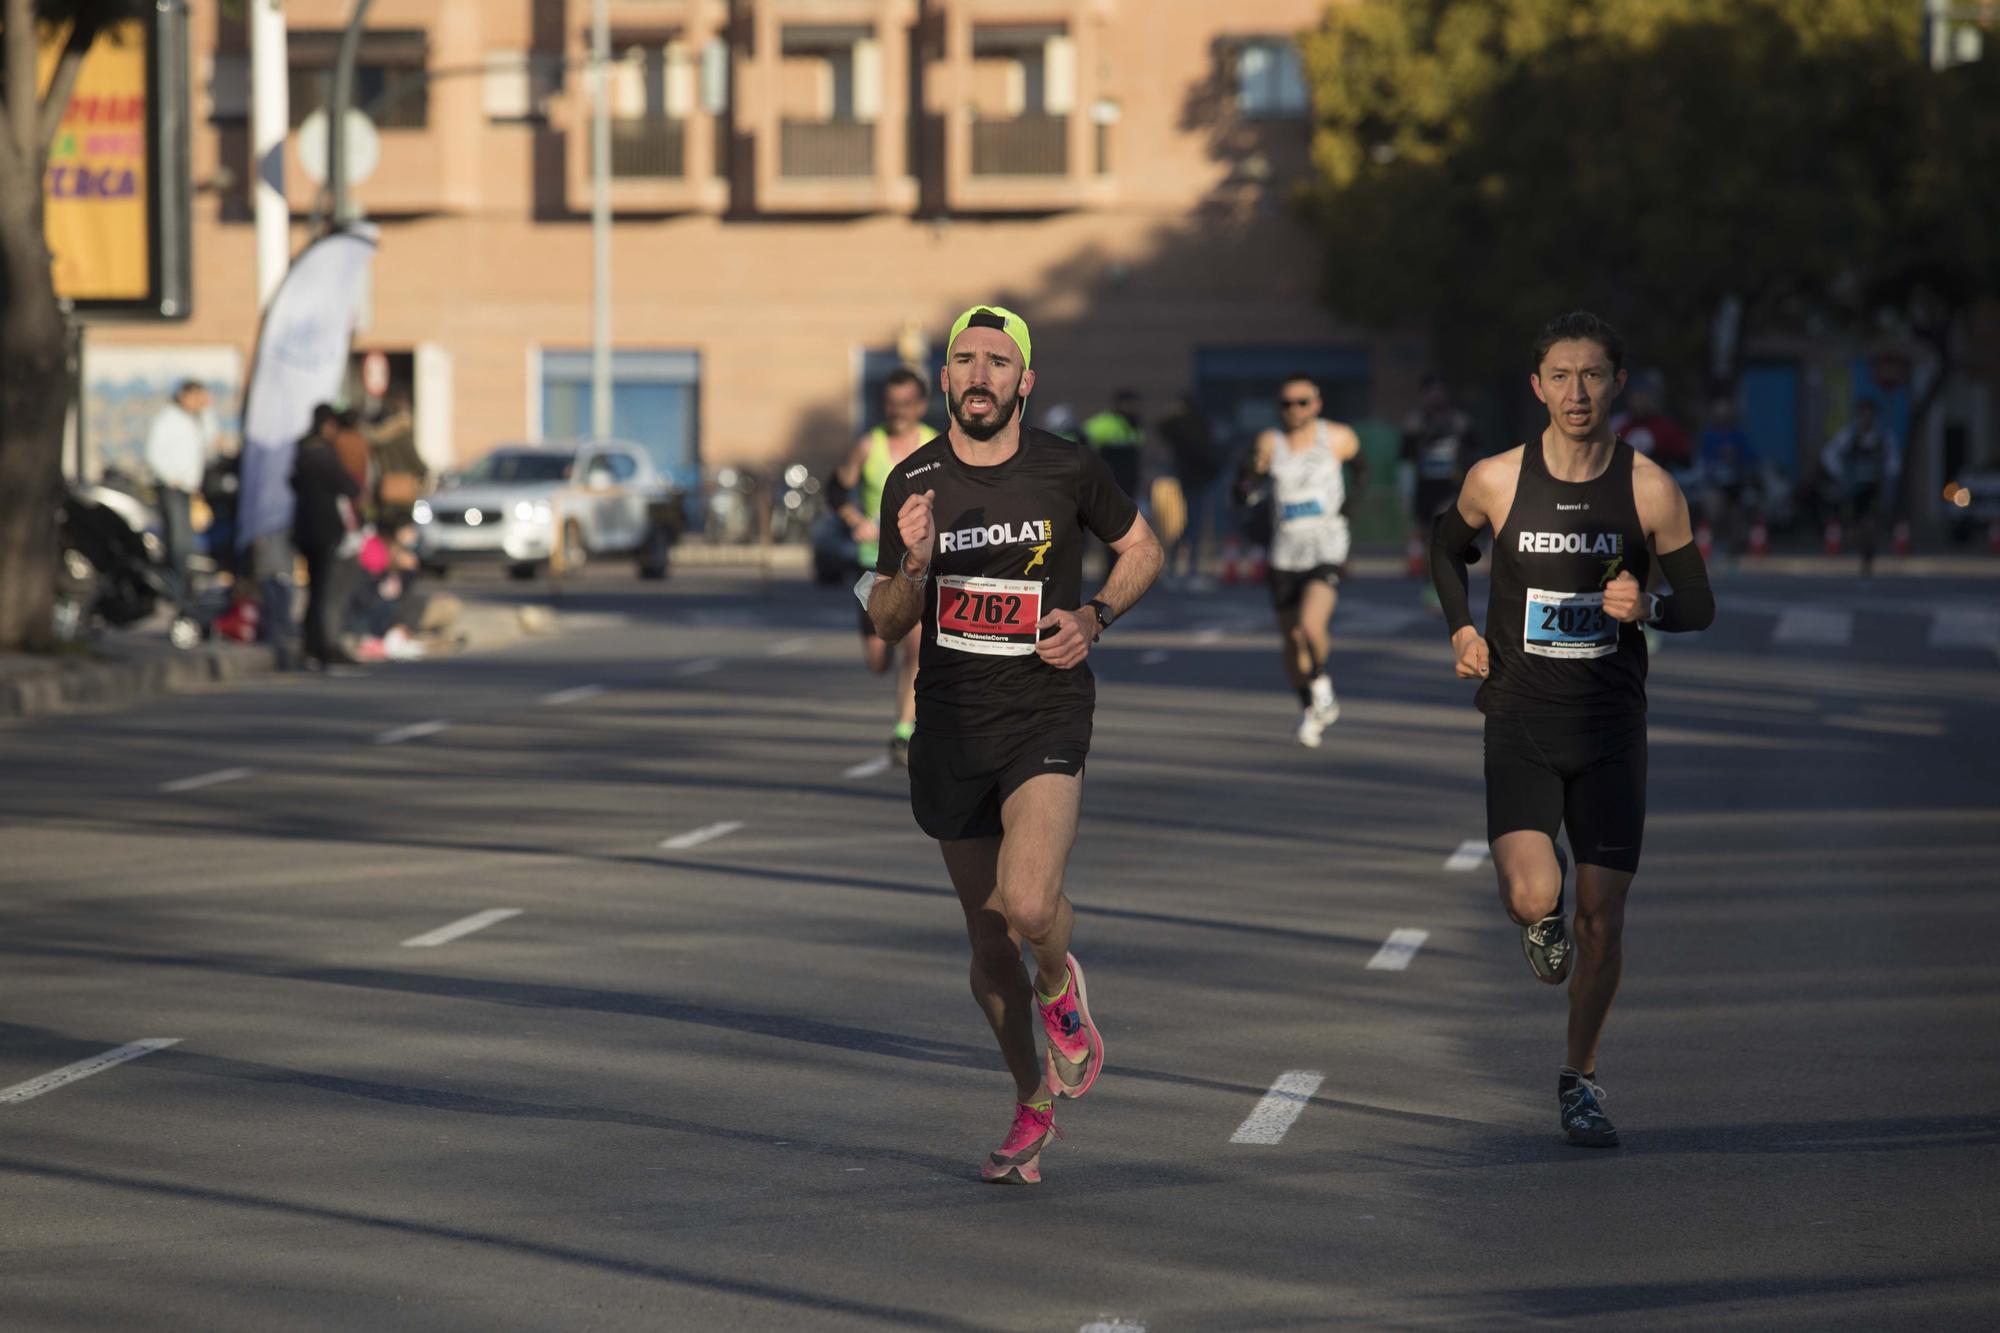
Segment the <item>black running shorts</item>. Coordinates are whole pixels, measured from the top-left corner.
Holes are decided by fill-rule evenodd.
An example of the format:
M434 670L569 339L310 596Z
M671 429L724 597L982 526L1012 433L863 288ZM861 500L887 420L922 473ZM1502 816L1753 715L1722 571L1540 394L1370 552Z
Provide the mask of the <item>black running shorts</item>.
M1003 832L1001 809L1006 799L1029 780L1046 772L1082 776L1093 730L1090 718L1058 718L1045 725L1026 725L1017 732L993 736L949 736L916 732L908 755L912 806L918 824L928 836L943 841L998 836Z
M1346 564L1322 564L1304 571L1288 571L1270 568L1267 577L1274 608L1283 611L1295 608L1300 604L1307 584L1317 580L1337 590L1346 575Z
M1607 719L1545 718L1487 716L1485 724L1485 770L1488 842L1514 831L1537 830L1553 838L1565 826L1576 862L1629 873L1637 870L1643 838L1647 765L1646 725L1643 716Z

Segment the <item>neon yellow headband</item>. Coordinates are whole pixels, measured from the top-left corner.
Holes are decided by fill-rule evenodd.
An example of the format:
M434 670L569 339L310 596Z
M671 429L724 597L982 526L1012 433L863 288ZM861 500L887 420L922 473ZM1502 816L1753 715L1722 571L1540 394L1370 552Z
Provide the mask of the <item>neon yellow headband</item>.
M1012 311L996 306L974 306L962 313L951 328L947 346L947 356L959 336L969 327L988 327L1001 331L1013 341L1022 354L1024 370L1031 367L1032 357L1031 351L1032 343L1028 327L1023 319Z

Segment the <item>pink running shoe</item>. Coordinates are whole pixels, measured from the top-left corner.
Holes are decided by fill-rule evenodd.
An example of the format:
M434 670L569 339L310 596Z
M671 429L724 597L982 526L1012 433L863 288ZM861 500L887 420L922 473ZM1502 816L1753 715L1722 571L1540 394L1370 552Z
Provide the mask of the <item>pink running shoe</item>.
M1038 1003L1048 1040L1047 1074L1050 1087L1059 1097L1080 1098L1092 1087L1102 1069L1105 1053L1102 1038L1090 1015L1083 969L1072 954L1066 958L1070 984L1054 1003Z
M1062 1137L1053 1120L1053 1102L1046 1109L1018 1103L1011 1130L1001 1147L990 1154L981 1171L982 1179L990 1183L1009 1184L1036 1184L1040 1182L1039 1154L1051 1139Z

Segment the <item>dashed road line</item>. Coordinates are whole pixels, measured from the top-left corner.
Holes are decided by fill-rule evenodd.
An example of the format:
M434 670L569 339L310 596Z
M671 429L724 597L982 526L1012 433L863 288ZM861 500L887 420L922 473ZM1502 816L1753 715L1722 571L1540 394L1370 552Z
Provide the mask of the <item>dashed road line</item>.
M1228 1140L1233 1144L1270 1145L1280 1143L1324 1080L1324 1075L1318 1071L1294 1070L1282 1074Z
M1773 643L1822 646L1845 646L1852 638L1854 617L1851 612L1808 607L1791 607L1782 612L1772 633Z
M598 684L588 684L552 692L541 697L540 703L549 706L560 706L582 701L602 694L605 690L605 686Z
M1444 869L1451 871L1468 871L1476 869L1488 859L1491 851L1485 841L1469 839L1462 842L1459 846L1444 862Z
M1930 624L1927 645L1933 648L1976 648L2000 645L2000 613L1976 610L1955 610L1935 612Z
M413 948L435 947L521 914L522 909L505 908L481 911L431 931L402 941L402 947Z
M0 1090L0 1104L20 1103L62 1086L179 1043L181 1038L147 1038L127 1044L24 1082Z
M813 645L809 638L799 637L783 640L770 646L766 651L768 656L779 657L797 655L805 652Z
M158 789L164 793L183 793L244 779L253 775L257 770L251 767L232 767L163 783Z
M880 755L844 770L843 776L848 779L864 779L878 776L889 768L892 759L887 755Z
M1157 666L1167 661L1171 655L1167 650L1155 649L1144 652L1138 660L1141 666Z
M661 841L659 845L663 850L688 850L729 834L743 827L744 821L720 821Z
M685 678L710 673L720 668L724 664L721 658L701 658L683 663L668 671L669 678Z
M1428 937L1428 931L1415 928L1397 928L1366 964L1366 970L1379 970L1402 971L1406 969Z
M447 730L452 724L447 720L437 719L411 724L379 733L373 738L376 745L391 745L432 736Z
M1195 630L1194 641L1197 645L1208 646L1218 643L1223 639L1225 631L1221 626L1207 626Z
M1110 1316L1101 1316L1096 1319L1080 1326L1079 1333L1147 1333L1147 1326L1144 1321Z

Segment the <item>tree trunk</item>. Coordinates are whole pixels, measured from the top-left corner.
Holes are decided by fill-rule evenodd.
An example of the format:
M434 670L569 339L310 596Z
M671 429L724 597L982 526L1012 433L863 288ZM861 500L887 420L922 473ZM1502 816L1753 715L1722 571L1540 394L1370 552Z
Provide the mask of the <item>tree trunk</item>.
M43 231L39 174L23 171L17 158L0 165L0 651L49 648L53 637L51 620L58 553L54 521L61 494L61 448L70 393L67 328L55 295Z

